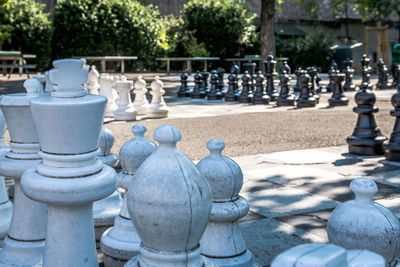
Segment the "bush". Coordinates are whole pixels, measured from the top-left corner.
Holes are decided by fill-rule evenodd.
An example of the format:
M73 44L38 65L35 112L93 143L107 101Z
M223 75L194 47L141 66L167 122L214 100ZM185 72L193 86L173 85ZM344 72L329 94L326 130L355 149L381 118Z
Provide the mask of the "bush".
M37 3L35 0L11 0L7 1L2 1L2 12L0 12L0 18L1 30L0 39L4 41L2 49L7 50L15 50L24 52L38 55L36 60L39 69L46 68L49 64L51 36L52 32L51 24L48 18L48 14L43 12L45 5Z
M112 55L136 55L146 66L154 64L154 57L161 55L165 52L168 47L166 40L166 35L161 23L160 19L157 18L159 14L158 10L152 6L143 6L139 2L132 0L125 0L121 1L113 0L62 0L56 4L54 16L54 32L52 45L53 49L53 58L76 56L86 56L95 55L99 56Z
M334 39L328 36L323 33L309 33L306 37L302 38L282 39L278 37L276 39L276 53L277 57L289 57L289 63L292 69L299 67L305 68L311 66L321 67L321 71L326 72L328 70L333 58L334 51L329 48L334 44Z
M240 56L247 47L251 46L255 29L253 22L256 16L255 14L251 14L247 9L245 0L191 0L185 5L183 10L182 41L187 55L193 56L194 51L207 51L207 55L224 58Z

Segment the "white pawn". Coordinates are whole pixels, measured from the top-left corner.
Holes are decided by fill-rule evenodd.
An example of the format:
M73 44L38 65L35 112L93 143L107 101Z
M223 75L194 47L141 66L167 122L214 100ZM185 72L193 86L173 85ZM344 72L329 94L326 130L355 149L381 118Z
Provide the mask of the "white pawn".
M118 106L117 110L114 111L114 116L115 120L135 120L136 118L137 111L132 103L130 95L133 85L133 81L128 81L126 77L125 76L121 76L120 80L116 82L116 90L118 91L119 95L119 99Z
M147 118L161 118L168 117L169 108L167 106L162 96L166 93L163 89L164 84L163 83L159 78L159 76L156 76L154 81L151 84L151 89L152 89L150 93L153 97L151 103L148 108L147 112L148 114Z
M122 204L122 200L118 190L115 190L111 195L103 199L93 202L93 216L94 220L95 232L96 241L100 241L101 236L105 230L112 226L114 222L115 217L119 214ZM114 138L113 134L109 128L103 126L100 135L99 143L99 147L101 151L100 154L97 158L103 162L104 164L113 168L118 160L117 154L111 153L111 149L114 143Z
M0 175L0 248L4 238L6 237L11 221L12 213L12 209L13 205L9 199L5 184L4 177ZM4 145L4 134L6 130L6 124L4 116L0 109L0 157L2 157L9 151L8 147Z
M46 93L50 93L53 89L53 85L50 80L49 77L49 71L45 71L45 87L44 92Z
M176 143L181 140L181 132L171 125L164 125L157 128L154 134L154 138L159 144L159 148L144 161L136 172L129 186L127 202L129 213L141 240L140 254L125 264L125 267L137 266L146 267L178 267L197 266L207 267L216 265L202 256L199 241L206 227L211 208L211 194L208 184L191 160L176 148Z
M258 266L253 263L253 255L247 250L237 221L248 213L249 207L248 203L246 199L238 195L243 183L243 175L241 169L238 164L231 159L222 155L222 151L225 147L224 141L216 139L211 139L207 144L207 148L210 152L210 156L203 159L197 164L198 169L204 176L208 182L212 193L212 210L207 227L201 239L202 255L206 256L220 267L249 266Z
M141 124L137 124L132 127L132 131L135 137L124 144L121 148L119 154L122 171L118 175L119 186L125 189L124 201L119 216L117 216L113 227L108 230L102 235L100 247L104 255L104 263L105 267L122 267L126 261L139 254L141 241L130 219L126 202L128 187L136 171L145 159L155 151L157 147L153 142L143 137L146 130L145 126Z
M40 86L41 90L40 92L39 90L40 93L43 92L43 89L45 85L46 80L45 76L43 76L41 72L37 72L36 76L33 77L33 78L38 80L40 82L41 88Z
M133 105L137 110L137 115L146 115L149 105L148 101L146 97L147 90L146 88L146 84L145 80L143 80L141 75L138 75L137 80L134 85L135 89L134 90L135 97Z
M329 267L333 266L348 267L386 267L386 260L380 255L366 250L347 250L341 247L333 244L304 244L292 248L278 255L271 264L271 267Z
M100 89L99 78L100 76L94 65L92 65L88 74L88 77L87 88L90 94L99 94L99 87Z
M107 73L102 73L100 76L100 95L107 97L107 104L105 113L104 117L112 117L114 116L114 112L117 108L116 101L118 97L118 95L114 88L116 84L116 82L118 78L116 77L111 76Z
M376 183L368 178L356 178L350 184L350 189L355 193L355 199L345 202L336 208L330 216L327 227L328 237L330 242L348 249L366 249L377 253L383 256L390 265L400 254L400 223L396 216L389 210L383 206L373 201L373 196L378 190Z

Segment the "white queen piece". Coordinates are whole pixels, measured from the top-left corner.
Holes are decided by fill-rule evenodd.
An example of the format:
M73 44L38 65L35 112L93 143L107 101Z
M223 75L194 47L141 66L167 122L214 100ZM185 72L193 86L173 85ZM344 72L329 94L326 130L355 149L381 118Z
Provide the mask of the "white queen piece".
M116 174L113 168L103 164L97 157L101 153L98 144L106 102L106 98L102 96L87 94L83 86L87 79L88 70L83 67L83 61L76 59L63 59L52 62L55 68L50 70L49 77L55 88L50 95L44 96L31 100L31 110L41 149L39 153L43 159L43 163L25 172L21 180L22 191L30 198L47 204L47 230L43 266L78 266L93 267L98 265L95 241L92 208L92 202L109 196L116 188Z

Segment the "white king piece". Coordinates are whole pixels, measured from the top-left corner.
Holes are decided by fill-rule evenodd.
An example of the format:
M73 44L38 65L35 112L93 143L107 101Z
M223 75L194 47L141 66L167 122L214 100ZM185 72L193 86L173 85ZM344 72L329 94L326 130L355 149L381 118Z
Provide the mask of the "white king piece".
M41 149L39 153L44 162L24 173L21 183L23 192L30 198L47 204L47 232L43 263L44 267L80 266L91 267L98 266L95 241L92 211L92 202L109 196L116 188L116 173L112 168L103 164L97 157L101 153L98 144L106 102L106 98L98 95L87 95L83 85L87 81L88 71L82 67L83 61L76 59L62 59L53 62L54 68L48 73L54 89L50 95L37 98L31 101L31 110Z

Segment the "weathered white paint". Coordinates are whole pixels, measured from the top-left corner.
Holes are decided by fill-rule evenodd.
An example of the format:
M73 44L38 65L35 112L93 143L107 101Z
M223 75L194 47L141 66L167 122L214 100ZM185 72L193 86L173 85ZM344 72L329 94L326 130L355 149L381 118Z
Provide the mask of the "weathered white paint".
M118 79L118 77L109 75L108 73L101 73L99 83L100 81L100 95L107 97L107 105L104 117L112 117L114 116L114 112L117 108L116 102L118 97L118 95L115 89L116 82Z
M99 83L99 78L100 76L95 66L93 65L92 65L88 74L88 78L87 87L89 93L98 95L99 93L100 84Z
M149 106L148 99L147 101L146 95L147 91L146 86L146 82L143 80L141 75L138 75L137 80L134 85L135 89L134 90L135 98L133 104L134 106L137 110L137 115L145 115L147 114L147 110Z
M127 80L125 76L121 76L120 80L116 82L116 90L118 91L119 97L118 107L114 112L114 116L115 120L134 120L136 119L137 111L133 104L132 103L130 95L133 85L133 81L131 81Z
M148 118L161 118L168 117L169 108L167 106L162 96L166 93L163 89L164 85L162 81L160 80L159 76L156 76L154 81L151 84L151 89L152 89L150 93L152 96L152 100L147 110Z

